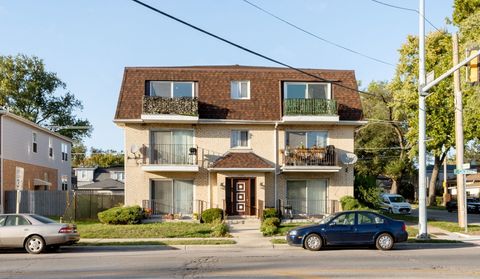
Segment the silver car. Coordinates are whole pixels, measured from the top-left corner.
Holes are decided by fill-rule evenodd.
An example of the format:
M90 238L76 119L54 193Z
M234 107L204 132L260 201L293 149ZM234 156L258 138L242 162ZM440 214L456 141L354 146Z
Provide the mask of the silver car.
M28 253L36 254L40 253L46 249L56 250L62 245L70 245L80 241L80 236L75 225L63 224L42 216L34 214L0 214L0 247L5 248L19 248L24 247Z

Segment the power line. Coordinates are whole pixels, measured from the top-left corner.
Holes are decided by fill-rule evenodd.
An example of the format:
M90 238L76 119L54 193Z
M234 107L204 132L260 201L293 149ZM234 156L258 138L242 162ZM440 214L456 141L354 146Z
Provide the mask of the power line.
M416 12L414 13L420 14L418 10L415 9L402 7L376 0L371 0L371 1L381 5L387 6L393 8L399 9L402 10ZM428 23L435 29L440 32L442 32L436 26L425 17L425 15L422 15L422 16L425 20Z
M346 47L315 34L290 22L255 4L247 0L241 0L248 4L265 13L287 24L296 29L309 35L313 37L329 44L353 53L369 59L383 64L395 67L395 65L393 64L377 58L370 56L354 50L350 48Z
M342 84L338 81L330 80L325 79L314 74L309 73L303 70L282 62L242 46L238 44L228 40L203 29L178 18L160 10L141 1L137 0L132 0L132 1L153 11L183 24L198 31L217 39L231 45L244 51L252 54L272 62L283 66L301 73L319 80L322 81L336 84L337 86L371 96L376 96L375 94L347 86Z

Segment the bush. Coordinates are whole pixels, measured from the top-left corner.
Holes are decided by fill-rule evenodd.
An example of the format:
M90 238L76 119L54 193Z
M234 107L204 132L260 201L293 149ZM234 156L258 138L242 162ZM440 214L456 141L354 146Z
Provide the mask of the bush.
M202 221L206 223L213 223L215 220L220 219L218 220L223 220L223 210L218 208L211 208L202 212Z
M351 196L345 196L340 199L341 207L342 205L342 210L346 211L349 210L369 210L369 208L361 204L358 200Z
M376 209L380 208L380 197L381 191L379 187L377 186L375 177L367 176L359 176L361 175L355 177L354 187L355 187L354 197L358 200L360 204L364 205L370 208Z
M141 222L141 220L145 218L143 210L140 206L130 206L126 207L116 207L100 212L97 216L101 223L106 224L136 224Z
M262 224L260 229L264 236L270 236L276 234L278 230L278 228L280 224L280 219L277 217L271 217L263 220Z
M263 220L274 217L279 217L278 214L277 210L274 208L265 208L263 212Z
M217 220L214 220L212 224L213 224L212 229L211 235L214 237L223 237L228 235L229 229L227 224L223 221L219 219L215 219Z

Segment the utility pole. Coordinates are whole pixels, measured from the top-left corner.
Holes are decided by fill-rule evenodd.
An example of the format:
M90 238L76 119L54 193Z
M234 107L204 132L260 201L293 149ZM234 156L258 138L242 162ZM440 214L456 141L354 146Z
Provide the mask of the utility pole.
M455 128L456 150L456 169L463 169L464 144L463 125L463 105L462 94L460 86L460 70L458 69L453 73L454 83L455 109ZM467 229L466 198L464 179L465 174L456 174L457 186L457 201L458 213L459 227ZM456 66L459 62L458 37L457 33L452 34L453 50L453 65Z
M426 119L426 110L425 101L427 93L423 89L425 85L425 18L424 16L425 0L419 0L419 74L418 83L419 99L419 137L418 141L419 149L419 156L418 160L419 168L419 222L418 226L419 232L417 236L418 239L428 239L427 226L426 197Z
M442 206L446 206L447 198L448 194L447 183L448 176L447 169L448 156L449 155L445 154L445 156L443 164L443 184L442 182L443 189L443 193ZM442 148L442 153L446 153L446 151L445 145L443 145Z

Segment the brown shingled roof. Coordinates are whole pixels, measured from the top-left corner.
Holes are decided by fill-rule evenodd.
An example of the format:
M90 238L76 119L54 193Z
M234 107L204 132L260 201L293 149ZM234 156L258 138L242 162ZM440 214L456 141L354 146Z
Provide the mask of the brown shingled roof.
M146 82L150 80L193 81L198 83L199 119L257 120L272 121L282 120L282 82L286 81L319 82L317 79L287 68L246 66L232 65L234 66L199 66L177 67L129 67L125 69L115 116L115 120L140 119L142 112L142 100L145 93ZM340 120L362 120L363 116L360 98L357 91L338 86L337 83L357 90L357 85L354 70L337 70L301 69L307 72L318 76L325 80L336 81L332 85L333 98L337 101ZM232 100L230 94L230 84L231 80L250 80L251 98L247 100Z
M230 152L225 155L214 162L213 168L245 168L249 169L258 168L274 168L273 164L252 152Z

